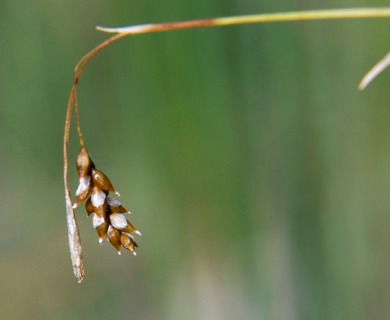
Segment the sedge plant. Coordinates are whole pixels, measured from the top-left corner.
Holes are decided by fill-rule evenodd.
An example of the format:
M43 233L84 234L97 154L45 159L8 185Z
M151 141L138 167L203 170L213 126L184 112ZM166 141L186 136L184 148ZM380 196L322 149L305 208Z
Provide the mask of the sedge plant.
M83 255L79 230L75 216L74 209L84 202L87 214L92 216L94 227L97 231L100 244L106 236L111 245L120 253L122 247L136 254L135 249L137 245L133 236L142 234L126 219L125 214L129 213L118 200L110 197L110 192L119 195L107 176L95 167L83 138L79 116L79 108L77 100L77 85L86 67L92 58L108 46L128 36L140 34L186 29L210 27L219 27L235 25L295 21L376 18L390 18L390 8L357 8L355 9L341 9L264 14L216 18L186 21L155 24L145 24L116 28L97 27L98 31L115 34L98 45L81 58L74 68L73 82L67 107L65 126L63 150L64 156L64 175L66 214L70 252L74 275L80 284L83 280L84 274ZM80 148L76 161L77 171L79 178L79 185L76 191L76 200L72 201L68 178L68 147L72 113L74 113ZM390 65L390 52L374 66L363 78L357 87L362 90L386 68Z

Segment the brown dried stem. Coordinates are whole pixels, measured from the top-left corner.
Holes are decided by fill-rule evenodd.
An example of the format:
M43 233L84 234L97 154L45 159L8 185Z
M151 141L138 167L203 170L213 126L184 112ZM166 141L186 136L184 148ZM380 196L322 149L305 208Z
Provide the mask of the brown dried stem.
M84 269L83 260L82 249L79 231L75 217L74 211L72 207L72 202L70 194L70 190L68 182L68 152L69 132L71 120L72 110L76 95L76 87L77 86L73 85L70 96L67 110L65 123L64 142L64 176L65 194L66 212L66 216L68 232L68 236L70 252L73 269L74 274L78 281L78 283L82 283L84 276Z

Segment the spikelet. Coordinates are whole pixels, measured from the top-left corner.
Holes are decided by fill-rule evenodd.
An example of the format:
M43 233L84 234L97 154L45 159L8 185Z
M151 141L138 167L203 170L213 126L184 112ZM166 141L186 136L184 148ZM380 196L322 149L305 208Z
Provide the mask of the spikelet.
M99 238L99 243L102 243L105 237L117 251L120 256L121 252L121 246L136 255L135 248L138 246L133 237L133 234L142 235L126 218L123 214L130 213L119 201L108 196L111 191L119 196L119 194L113 186L108 177L101 171L96 169L86 147L81 147L76 160L76 165L79 178L79 185L76 192L76 200L72 207L75 208L80 204L86 200L85 208L89 217L93 213L93 226L96 230Z

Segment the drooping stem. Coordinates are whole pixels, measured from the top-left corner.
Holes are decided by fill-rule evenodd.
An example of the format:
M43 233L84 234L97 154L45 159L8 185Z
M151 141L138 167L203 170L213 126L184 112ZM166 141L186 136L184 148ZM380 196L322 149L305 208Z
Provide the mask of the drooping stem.
M73 83L68 103L65 123L64 142L63 150L64 154L64 176L66 211L69 243L72 262L74 273L79 283L82 282L84 275L84 269L82 257L82 251L79 232L72 205L68 180L68 148L71 119L73 108L75 112L76 122L80 145L84 147L84 141L82 135L78 109L77 94L77 84L85 69L90 60L106 47L125 37L132 35L175 30L208 27L218 27L245 24L296 21L343 19L376 18L381 18L390 17L390 8L360 8L358 9L345 9L306 11L283 13L264 14L196 20L169 23L137 25L128 27L116 28L109 28L97 27L98 30L110 33L115 33L115 35L98 45L81 58L74 68L74 74ZM380 73L390 62L390 56L383 65L381 65ZM370 82L378 73L377 68L371 74Z

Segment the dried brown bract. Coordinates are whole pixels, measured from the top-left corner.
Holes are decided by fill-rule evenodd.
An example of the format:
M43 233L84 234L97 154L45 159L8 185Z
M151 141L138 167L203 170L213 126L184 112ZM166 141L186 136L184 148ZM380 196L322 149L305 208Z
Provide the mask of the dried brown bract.
M79 185L76 192L76 200L73 205L73 209L86 200L85 206L88 216L93 213L93 226L97 231L100 244L106 236L108 240L120 255L122 246L136 255L135 249L138 245L134 240L133 234L142 235L126 218L124 214L131 213L125 209L119 201L109 197L109 193L112 192L119 195L106 175L101 171L96 168L88 152L87 148L83 146L80 150L76 160L76 165L79 178Z

